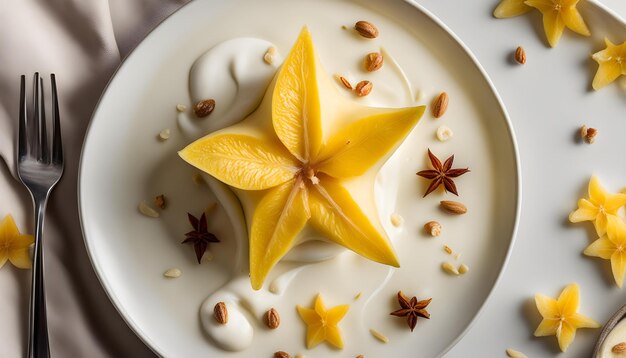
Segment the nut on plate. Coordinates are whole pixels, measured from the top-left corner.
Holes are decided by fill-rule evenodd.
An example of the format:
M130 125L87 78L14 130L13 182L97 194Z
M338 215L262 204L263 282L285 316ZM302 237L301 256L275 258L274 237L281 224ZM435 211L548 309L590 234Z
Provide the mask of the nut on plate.
M274 358L291 358L291 355L289 353L282 351L278 351L274 353Z
M358 83L355 88L355 93L356 91L357 96L361 97L366 96L372 91L373 85L370 81L364 80Z
M450 139L454 136L454 135L453 131L447 126L443 125L436 130L436 136L438 140L442 142L446 141Z
M434 237L438 236L442 233L441 232L442 227L440 223L436 221L428 221L424 226L425 231L430 235Z
M180 269L176 268L173 268L166 270L163 275L164 277L169 278L176 278L180 277L182 273Z
M457 268L452 264L448 262L444 262L442 265L442 269L447 273L451 275L459 275L459 272Z
M520 46L516 49L514 57L516 62L520 64L525 64L527 59L526 60L526 55L525 51L523 47Z
M274 308L272 308L266 312L265 318L265 322L269 329L277 329L280 324L280 317L277 310Z
M160 209L165 209L166 205L166 199L164 195L162 194L155 197L154 202L155 206L159 208Z
M373 52L366 55L364 62L365 67L368 72L373 72L379 70L383 65L383 56L381 53L377 52Z
M467 207L463 204L459 202L455 201L447 201L443 200L445 201L440 201L440 207L447 212L451 214L460 215L467 213Z
M524 354L520 352L510 348L506 350L506 352L507 356L511 358L526 358L528 357Z
M586 143L590 144L594 143L596 137L598 132L596 128L586 127L588 126L584 125L580 128L580 135L581 137Z
M435 99L433 103L432 111L433 115L435 118L439 118L443 116L447 110L449 101L449 95L445 92L441 92Z
M612 347L611 352L617 354L622 354L626 353L626 342L620 342Z
M367 21L360 21L356 22L355 27L354 27L358 34L365 38L372 39L378 37L379 33L379 31L376 26L375 26L371 23Z
M215 305L214 310L214 317L217 322L222 325L227 324L228 320L228 313L227 308L224 302L219 302Z
M207 116L212 113L215 108L216 103L214 99L204 99L206 100L199 101L194 107L194 111L197 117L202 118L206 117Z
M337 78L342 85L347 89L349 90L353 90L353 88L349 81L344 77L340 75L337 75Z

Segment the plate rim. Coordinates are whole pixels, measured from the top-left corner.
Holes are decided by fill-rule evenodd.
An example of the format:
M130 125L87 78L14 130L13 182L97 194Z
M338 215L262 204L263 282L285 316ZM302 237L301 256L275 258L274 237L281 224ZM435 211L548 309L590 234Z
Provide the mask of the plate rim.
M441 357L451 350L460 340L466 336L481 315L492 298L503 277L505 269L509 262L517 237L520 220L522 200L522 172L518 144L512 122L502 99L493 82L474 54L455 32L433 13L425 7L413 0L397 0L413 7L421 12L438 26L455 42L461 47L485 81L497 103L506 125L506 129L513 154L515 173L515 213L506 252L499 268L499 272L485 298L467 326L463 330L437 357ZM86 234L85 219L87 215L84 211L82 196L82 184L84 173L84 165L85 149L91 133L94 120L101 108L101 104L108 91L109 87L116 78L119 71L127 64L127 60L137 52L148 38L167 21L193 2L189 1L181 6L157 23L126 55L120 62L103 89L91 115L84 136L81 148L78 170L77 192L78 210L81 232L89 260L99 282L108 298L124 322L139 339L143 342L145 346L158 356L165 356L158 350L159 346L144 332L136 321L129 316L123 305L113 293L107 279L102 272L102 268L92 253L93 248L90 244ZM614 16L616 15L604 6L600 6L596 1L589 0L592 4Z

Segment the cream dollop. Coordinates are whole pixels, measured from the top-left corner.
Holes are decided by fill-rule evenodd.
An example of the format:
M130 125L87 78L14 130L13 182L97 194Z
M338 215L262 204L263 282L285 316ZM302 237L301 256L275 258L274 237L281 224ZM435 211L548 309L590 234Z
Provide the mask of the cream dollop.
M253 337L253 328L248 320L235 302L234 297L223 298L228 314L228 320L226 324L219 324L213 316L213 310L216 303L221 301L216 301L214 296L204 301L200 310L200 316L203 327L207 333L222 349L230 351L240 351L245 349L251 344Z
M205 180L222 205L234 229L234 238L237 243L237 252L231 279L222 287L209 296L202 304L199 312L201 324L208 335L222 349L230 351L243 351L251 345L254 337L254 330L250 317L260 323L264 312L275 305L276 301L287 289L290 283L304 268L303 264L332 259L346 250L342 247L327 241L312 230L306 229L300 234L299 243L282 260L298 262L298 266L284 269L269 284L269 290L252 291L248 274L248 243L247 228L242 208L247 202L242 202L228 186L205 174ZM246 118L258 108L282 61L280 54L275 54L272 64L266 63L263 58L268 49L274 45L268 41L251 38L236 38L218 44L200 56L194 63L189 75L189 89L192 103L211 98L216 101L215 110L206 118L198 119L189 111L178 113L178 124L183 134L190 142L207 134L234 124ZM395 208L399 182L396 174L403 163L390 159L379 173L369 173L377 177L371 204L375 202L380 216L388 217ZM228 312L228 323L224 325L217 323L213 316L213 310L216 302L225 302ZM410 90L385 93L383 97L392 103L403 102L405 97L413 98ZM322 95L329 96L335 92L330 86L336 85L327 78L319 83ZM379 291L389 279L393 270L389 269L385 280L378 289Z
M261 101L266 90L275 75L277 67L282 63L282 58L279 53L275 54L272 64L266 63L263 58L269 48L276 48L271 42L260 39L243 37L229 40L220 43L204 53L194 62L189 75L189 88L192 104L207 99L214 99L216 103L214 111L207 117L199 121L190 113L184 112L179 114L179 124L185 135L191 139L196 139L206 134L231 125L240 121L254 111Z

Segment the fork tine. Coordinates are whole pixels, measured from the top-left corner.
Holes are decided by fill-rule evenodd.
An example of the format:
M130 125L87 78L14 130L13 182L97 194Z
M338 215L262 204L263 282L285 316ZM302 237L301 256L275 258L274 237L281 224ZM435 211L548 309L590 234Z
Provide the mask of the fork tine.
M21 75L20 86L20 105L19 112L18 147L18 162L26 157L28 149L27 144L26 131L27 122L26 124L27 112L27 107L25 95L25 75Z
M39 159L41 158L40 137L39 125L41 121L40 101L40 97L39 84L40 80L39 73L36 71L33 80L33 112L34 116L31 125L32 132L30 132L29 139L31 146L31 153L35 158Z
M56 81L55 74L51 74L51 83L52 105L53 139L53 144L52 163L63 164L63 153L61 133L60 120L58 102Z
M43 78L40 78L40 117L41 121L39 125L40 125L40 146L41 156L40 158L43 163L49 163L50 155L50 148L48 144L47 124L45 112L45 100L44 89Z

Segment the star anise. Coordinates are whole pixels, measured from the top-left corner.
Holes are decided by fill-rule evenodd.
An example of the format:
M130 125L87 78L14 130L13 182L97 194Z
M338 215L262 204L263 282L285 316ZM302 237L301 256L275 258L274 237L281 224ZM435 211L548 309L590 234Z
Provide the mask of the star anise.
M457 188L452 178L458 177L470 171L468 168L463 169L459 168L452 169L453 159L454 161L454 155L453 155L446 159L443 165L440 160L428 149L428 155L431 163L435 170L423 170L416 173L419 176L432 180L424 195L424 198L426 196L443 184L445 191L448 191L458 196Z
M210 242L216 243L221 241L213 234L208 232L206 213L203 212L199 219L188 213L188 218L190 223L194 230L185 234L186 238L182 243L184 244L189 243L193 243L198 263L201 263L201 260L208 247Z
M424 309L429 305L432 300L432 298L425 300L418 301L416 297L412 297L410 300L400 290L397 295L397 296L401 309L394 311L389 314L399 317L406 317L408 326L410 327L411 331L413 331L417 323L418 317L422 317L428 319L430 318L430 314Z

